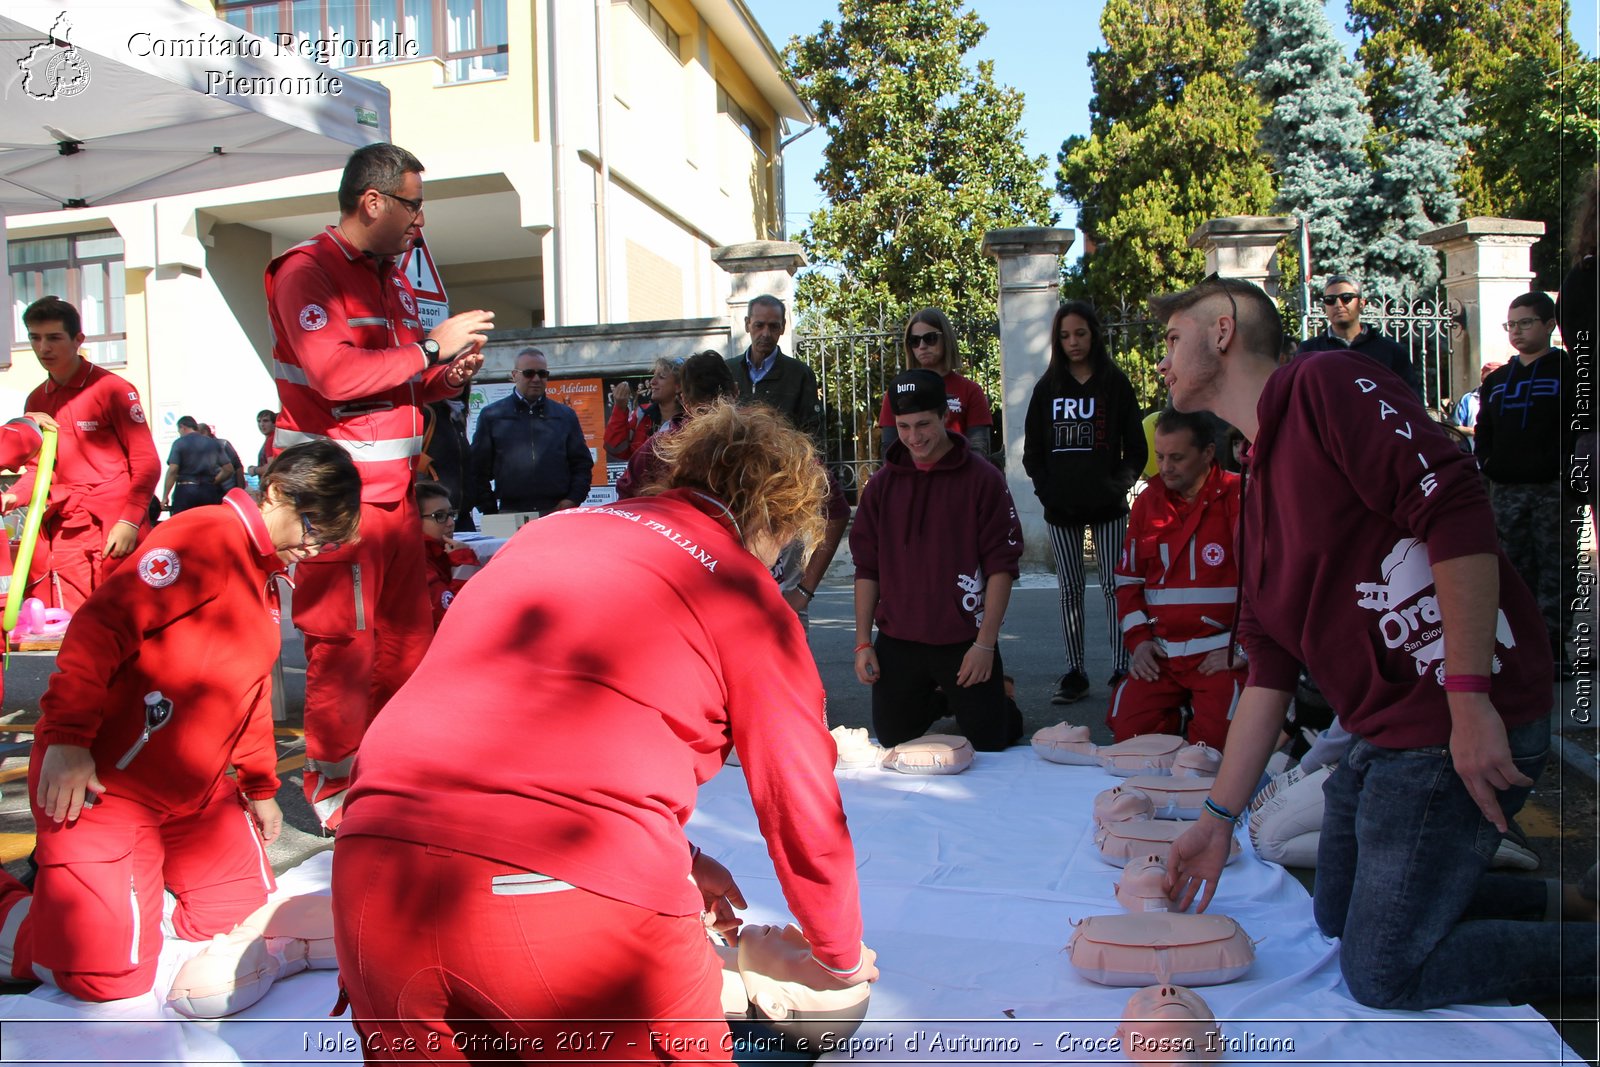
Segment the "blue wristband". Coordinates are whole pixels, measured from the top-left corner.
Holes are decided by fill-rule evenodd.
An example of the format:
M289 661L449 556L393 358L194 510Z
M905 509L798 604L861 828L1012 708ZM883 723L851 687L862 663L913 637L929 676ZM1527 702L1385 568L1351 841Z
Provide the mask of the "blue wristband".
M1240 818L1218 804L1208 796L1203 803L1205 811L1218 818L1231 824L1237 824Z

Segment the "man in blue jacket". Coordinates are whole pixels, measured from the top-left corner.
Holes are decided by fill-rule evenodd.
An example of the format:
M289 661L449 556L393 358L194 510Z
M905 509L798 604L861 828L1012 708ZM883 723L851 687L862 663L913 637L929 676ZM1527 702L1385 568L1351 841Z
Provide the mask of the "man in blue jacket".
M579 505L587 496L593 464L575 411L545 395L550 373L545 355L536 348L525 348L515 358L512 395L488 405L481 412L471 446L471 460L476 482L475 507L484 514L530 512L542 515Z

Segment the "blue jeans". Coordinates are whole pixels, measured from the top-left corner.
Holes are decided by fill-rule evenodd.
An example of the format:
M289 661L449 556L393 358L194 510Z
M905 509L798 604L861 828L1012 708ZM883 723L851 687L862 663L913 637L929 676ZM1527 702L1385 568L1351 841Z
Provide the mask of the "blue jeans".
M1341 938L1340 967L1353 999L1372 1007L1415 1010L1503 997L1518 1002L1561 995L1594 996L1597 985L1596 927L1591 923L1543 922L1548 890L1544 880L1486 873L1501 835L1483 816L1455 772L1447 748L1384 749L1358 738L1324 786L1325 805L1314 897L1315 918L1324 935ZM1543 719L1508 731L1515 764L1528 778L1536 780L1549 752L1549 723ZM1502 790L1499 805L1508 816L1520 809L1530 789Z

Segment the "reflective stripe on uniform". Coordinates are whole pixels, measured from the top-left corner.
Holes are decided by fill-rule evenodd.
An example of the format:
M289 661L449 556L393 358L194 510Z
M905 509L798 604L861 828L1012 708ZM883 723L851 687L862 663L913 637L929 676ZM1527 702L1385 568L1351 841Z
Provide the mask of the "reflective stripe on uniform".
M305 764L305 768L308 773L315 773L326 779L344 779L350 776L353 768L353 764L356 757L352 754L344 759L337 761L321 761L308 758Z
M1145 590L1145 600L1148 605L1209 604L1233 604L1237 596L1237 589L1233 586L1226 587L1179 587L1175 588L1151 587Z
M501 875L491 878L491 895L532 895L563 891L576 888L569 883L542 874L530 873Z
M280 448L322 439L332 440L346 451L357 462L386 462L398 460L409 460L422 454L424 438L419 436L363 441L332 437L279 428L276 432L276 442Z
M304 367L275 360L273 367L273 373L275 379L297 385L309 387L309 383Z
M358 317L354 318L348 318L346 322L348 326L354 327L374 325L383 326L389 326L391 322L385 317Z
M1121 622L1121 632L1125 634L1135 627L1149 623L1148 616L1143 612L1139 611L1135 611L1125 615Z
M31 909L32 895L27 895L20 898L6 915L3 925L0 925L0 978L9 978L12 974L12 968L15 961L15 946L21 925Z
M1156 639L1157 646L1169 657L1199 654L1228 647L1230 643L1230 635L1225 633L1183 641L1167 641L1160 638Z

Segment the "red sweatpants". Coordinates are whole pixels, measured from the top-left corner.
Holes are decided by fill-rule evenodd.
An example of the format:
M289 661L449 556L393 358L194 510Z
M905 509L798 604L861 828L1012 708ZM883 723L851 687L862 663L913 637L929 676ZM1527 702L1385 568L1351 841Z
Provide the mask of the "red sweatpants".
M107 533L89 513L80 508L67 515L52 516L42 526L30 569L28 595L39 598L47 607L56 607L75 612L95 589L128 557L110 558L104 552ZM141 526L138 537L141 542L149 530L149 526Z
M395 503L361 505L360 543L302 562L296 569L292 612L294 624L304 632L307 663L305 714L307 757L304 784L306 797L327 829L337 828L355 754L365 730L391 696L408 679L430 644L433 628L427 593L427 566L415 504L409 499Z
M665 916L558 883L541 882L520 868L443 848L371 836L339 837L333 860L333 908L340 975L369 1064L414 1060L469 1062L493 1060L599 1063L616 1061L731 1063L731 1037L720 1006L721 968L698 916Z
M1193 717L1186 732L1190 743L1203 743L1219 751L1224 748L1234 706L1248 673L1244 669L1226 670L1207 675L1198 670L1203 654L1162 659L1162 673L1155 682L1147 682L1128 675L1113 692L1106 721L1117 742L1139 735L1159 733L1177 735L1181 731L1180 709L1186 702L1193 709Z
M71 824L54 824L35 804L38 874L31 897L17 881L0 872L0 958L10 952L12 977L41 979L83 1000L102 1001L142 995L153 987L162 941L163 889L170 889L178 900L172 918L176 934L187 941L203 941L232 928L264 903L275 884L254 820L242 804L235 783L224 777L204 804L194 814L176 816L106 793ZM35 798L42 750L36 746L30 767L29 794Z

